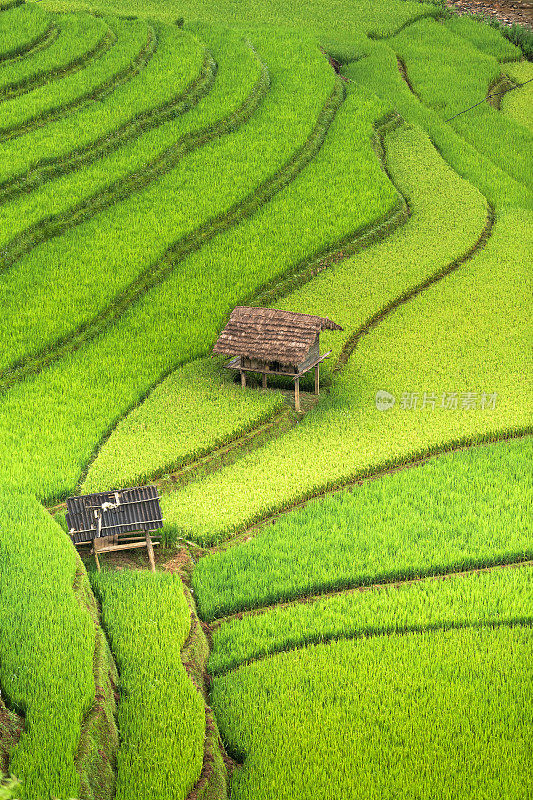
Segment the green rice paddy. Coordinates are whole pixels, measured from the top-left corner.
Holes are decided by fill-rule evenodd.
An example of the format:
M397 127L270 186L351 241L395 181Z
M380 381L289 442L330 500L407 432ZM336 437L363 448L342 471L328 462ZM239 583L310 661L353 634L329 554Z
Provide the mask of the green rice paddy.
M533 778L529 756L532 611L530 309L533 194L528 41L436 3L405 0L211 1L201 0L0 0L0 692L0 773L16 780L0 788L23 800L334 800L340 799L526 800ZM245 389L210 351L234 306L251 304L329 317L344 329L321 335L321 351L333 351L321 372L320 398L302 381L302 414L293 410L290 382L278 377L265 391L253 376ZM87 548L74 549L58 504L70 495L142 484L158 481L165 520L153 575L141 549L104 554L100 573Z

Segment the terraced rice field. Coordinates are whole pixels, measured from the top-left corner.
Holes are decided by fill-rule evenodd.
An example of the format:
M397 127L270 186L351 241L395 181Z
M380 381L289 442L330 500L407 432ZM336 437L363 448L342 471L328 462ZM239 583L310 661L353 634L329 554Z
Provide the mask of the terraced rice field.
M533 783L529 754L533 595L531 519L531 255L533 251L530 93L531 66L520 48L484 22L444 11L440 3L403 0L240 1L0 0L0 654L0 796L32 800L305 800L415 798L525 800ZM294 411L291 382L277 376L265 390L253 376L245 389L210 351L234 306L253 305L328 317L343 327L322 334L321 349L333 351L322 369L320 396L302 379L302 413ZM108 553L101 573L87 548L75 549L65 527L63 502L68 496L155 482L162 493L165 524L156 549L157 573L148 572L144 550Z

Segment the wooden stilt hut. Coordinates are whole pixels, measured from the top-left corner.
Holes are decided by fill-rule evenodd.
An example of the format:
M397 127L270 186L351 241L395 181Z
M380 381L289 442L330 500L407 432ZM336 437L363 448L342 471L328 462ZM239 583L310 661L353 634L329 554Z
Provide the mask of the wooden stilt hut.
M147 485L67 498L67 508L66 521L69 528L69 533L75 546L90 544L99 571L100 569L99 554L146 546L152 571L155 571L153 544L150 533L162 528L163 522L157 487L153 485Z
M319 394L319 366L331 353L320 354L319 337L322 330L342 330L341 326L326 318L281 310L250 307L236 307L232 313L226 326L220 335L213 349L213 354L223 354L235 357L225 366L230 369L240 371L242 387L246 387L246 372L262 373L262 386L266 388L268 375L285 375L293 378L295 387L295 409L300 412L299 387L300 377L312 369L315 371L315 394Z

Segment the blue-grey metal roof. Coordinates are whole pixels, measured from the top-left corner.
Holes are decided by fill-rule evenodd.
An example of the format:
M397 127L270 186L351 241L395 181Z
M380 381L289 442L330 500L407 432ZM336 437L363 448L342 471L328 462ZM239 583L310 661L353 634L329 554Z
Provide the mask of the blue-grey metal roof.
M157 487L150 485L109 491L68 498L66 520L71 538L76 543L90 541L98 535L98 518L101 517L100 536L108 536L130 532L151 531L164 527Z

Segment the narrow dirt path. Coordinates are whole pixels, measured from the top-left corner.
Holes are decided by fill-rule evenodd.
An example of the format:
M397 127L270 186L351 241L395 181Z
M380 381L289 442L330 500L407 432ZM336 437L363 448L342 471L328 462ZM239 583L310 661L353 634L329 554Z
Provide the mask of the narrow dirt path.
M24 718L9 709L2 698L0 690L0 774L8 775L9 771L9 762L11 752L18 742L24 730Z
M447 7L456 11L459 15L470 14L481 14L490 19L494 19L506 25L519 24L533 30L533 2L526 0L515 2L511 0L492 0L482 0L478 2L475 0L446 0Z
M419 99L417 94L414 89L412 85L407 72L407 68L405 62L397 55L396 57L399 71L404 81L413 95Z

